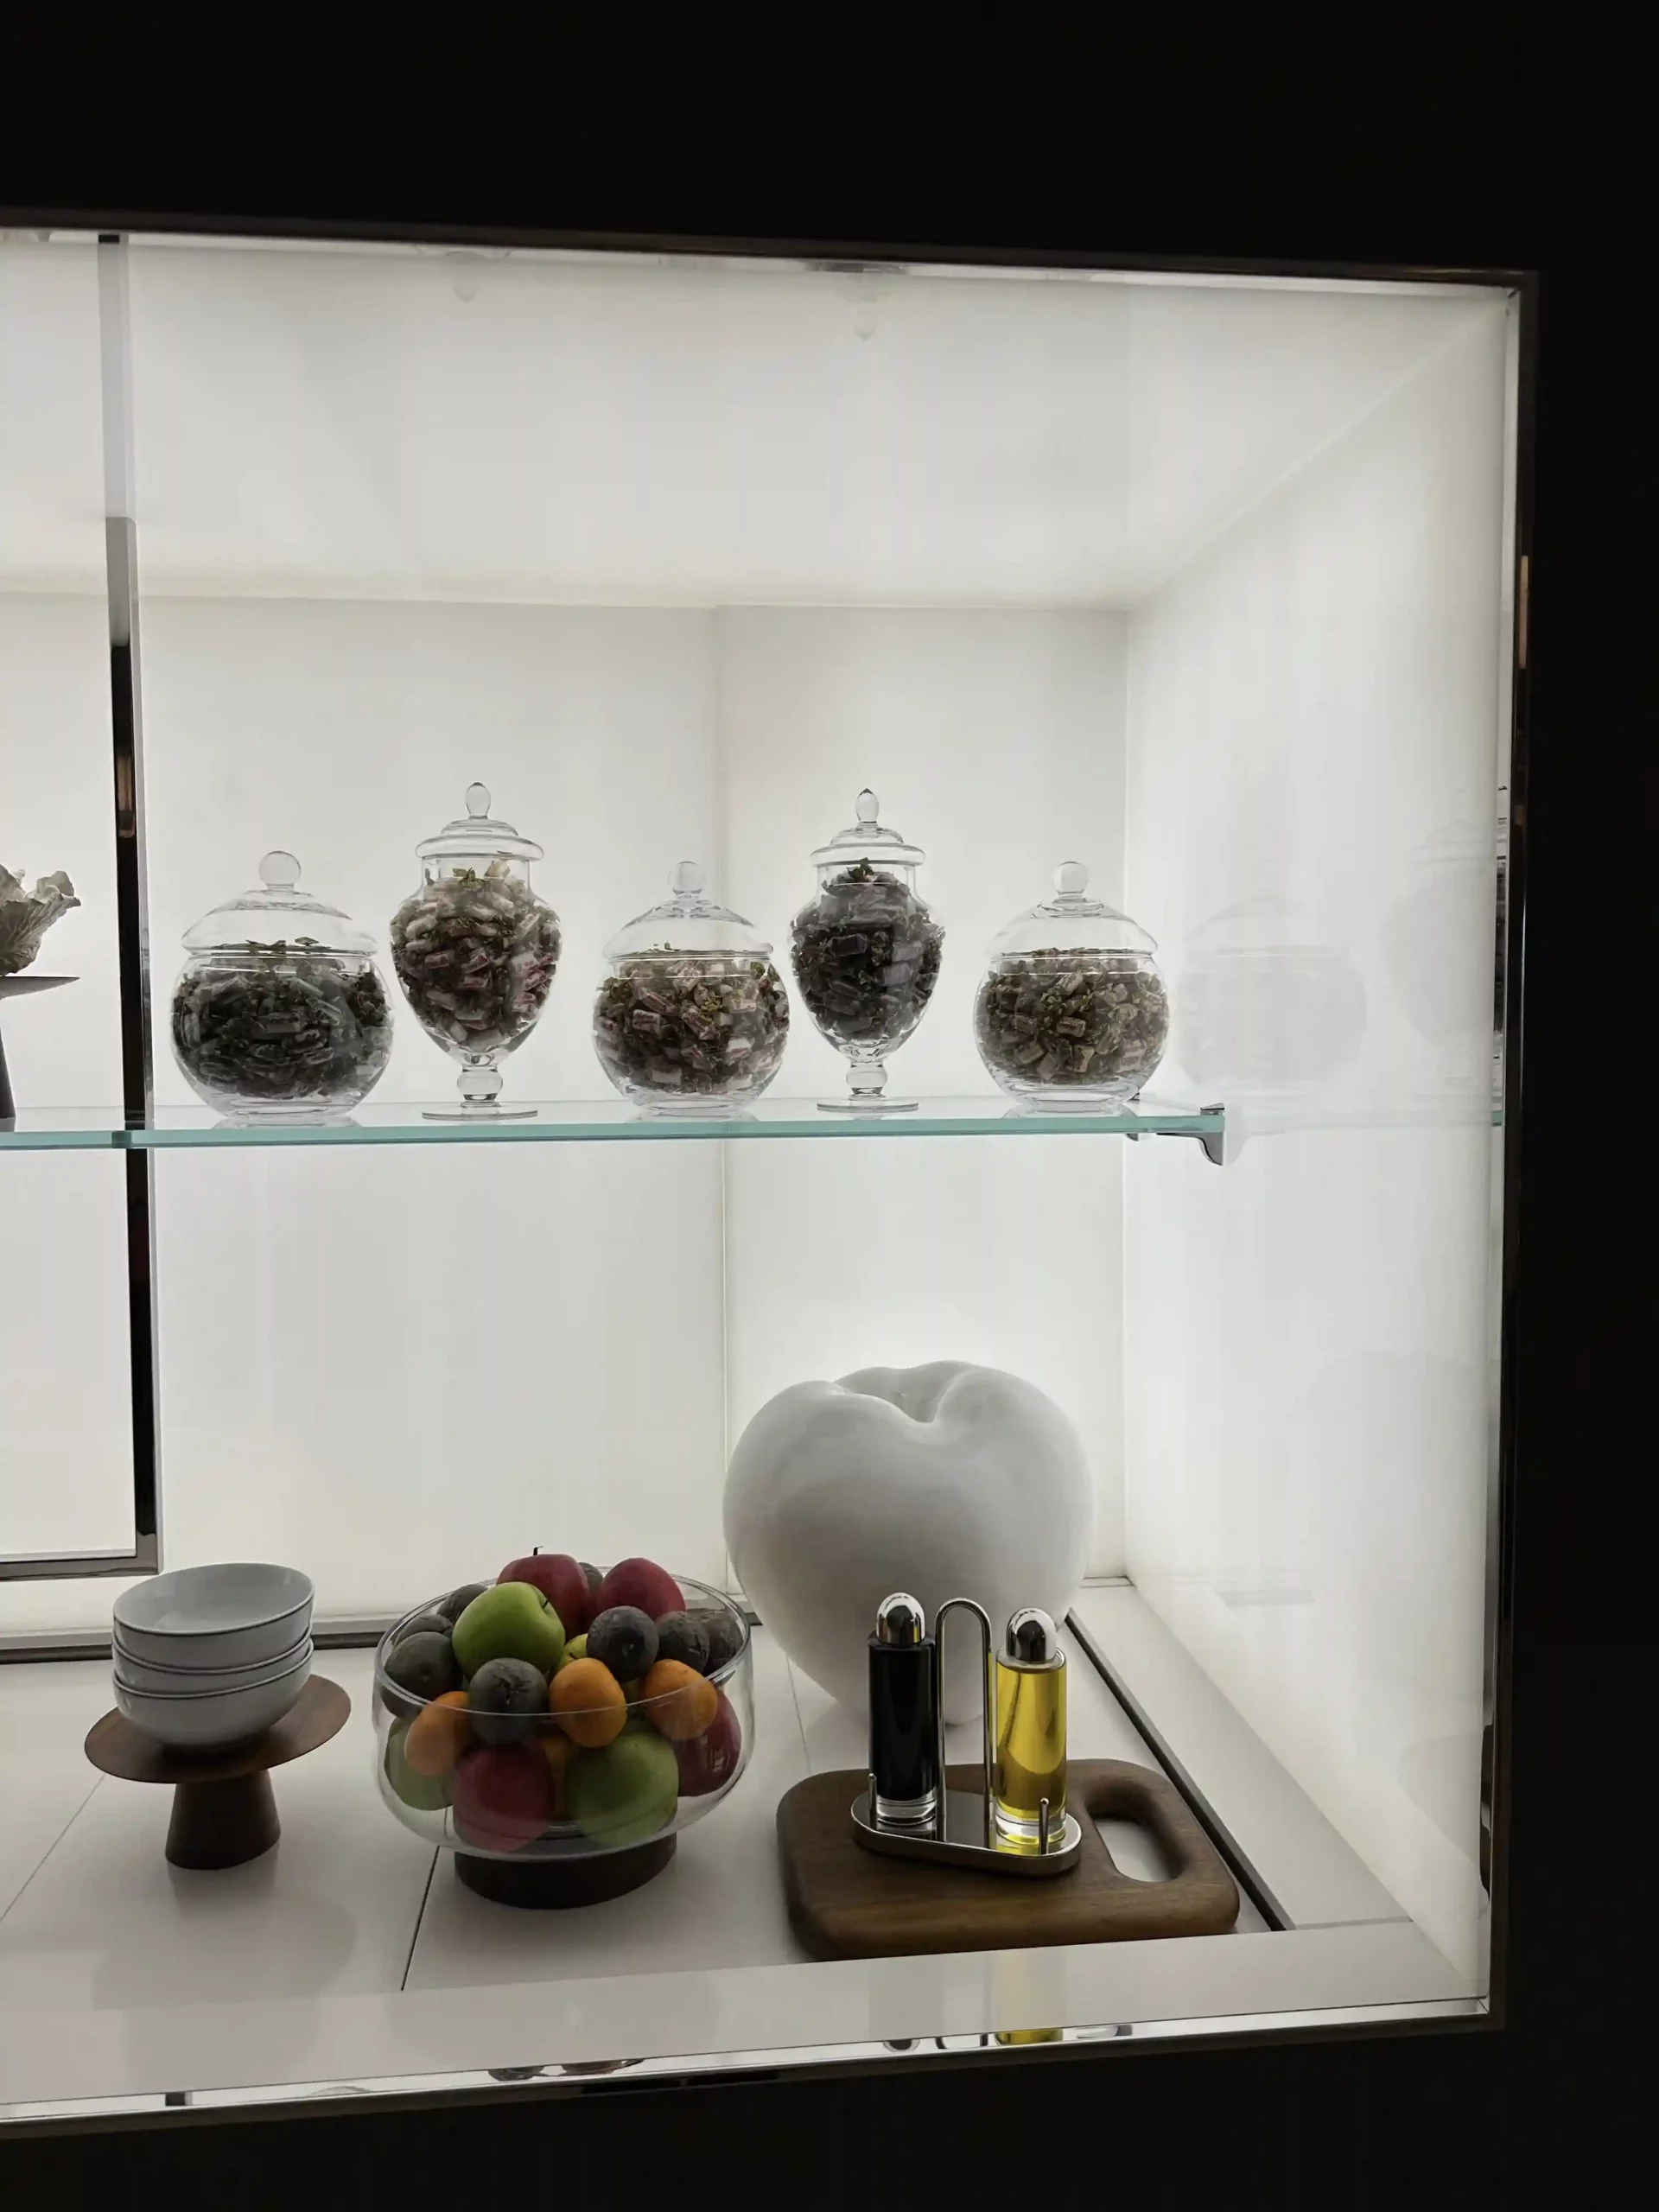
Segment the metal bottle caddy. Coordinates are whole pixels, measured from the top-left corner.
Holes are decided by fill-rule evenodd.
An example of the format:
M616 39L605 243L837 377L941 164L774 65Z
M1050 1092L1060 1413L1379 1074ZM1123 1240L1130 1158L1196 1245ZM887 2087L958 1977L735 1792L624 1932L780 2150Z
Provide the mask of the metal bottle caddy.
M994 1824L995 1724L992 1685L992 1625L987 1611L973 1599L957 1597L939 1607L932 1630L936 1650L937 1808L930 1827L904 1827L876 1819L874 1773L849 1809L854 1840L874 1853L1021 1878L1046 1878L1068 1872L1077 1865L1082 1851L1082 1831L1076 1817L1066 1811L1051 1828L1046 1799L1041 1800L1038 1849L1020 1851L997 1840ZM943 1688L944 1630L947 1615L957 1609L972 1614L978 1624L982 1650L982 1795L947 1787Z

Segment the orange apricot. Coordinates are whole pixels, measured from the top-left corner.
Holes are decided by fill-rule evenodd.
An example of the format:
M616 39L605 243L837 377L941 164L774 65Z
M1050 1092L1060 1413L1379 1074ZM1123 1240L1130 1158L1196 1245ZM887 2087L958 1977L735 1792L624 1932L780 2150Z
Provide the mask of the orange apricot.
M584 1657L557 1671L550 1685L550 1701L559 1726L576 1745L593 1750L607 1746L620 1734L626 1720L628 1707L623 1690L608 1668L597 1660Z
M712 1724L720 1706L717 1687L684 1662L673 1660L658 1660L644 1677L642 1711L661 1734L671 1741L688 1741L700 1735Z
M467 1717L468 1698L464 1689L445 1692L418 1712L410 1724L403 1744L404 1756L411 1770L424 1777L437 1777L451 1773L472 1738Z

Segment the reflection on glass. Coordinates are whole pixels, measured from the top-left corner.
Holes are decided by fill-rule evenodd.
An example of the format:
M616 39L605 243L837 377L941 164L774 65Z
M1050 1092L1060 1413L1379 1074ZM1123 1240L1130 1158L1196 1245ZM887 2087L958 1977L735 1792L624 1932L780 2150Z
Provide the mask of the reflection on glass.
M1459 1090L1490 1084L1495 1032L1501 1025L1503 909L1498 901L1499 873L1492 835L1468 819L1446 823L1418 848L1412 860L1409 890L1389 915L1381 937L1384 958L1402 1011L1414 1030L1434 1048L1441 1087ZM1495 912L1498 978L1494 984Z
M1332 1079L1353 1059L1366 1031L1367 1005L1363 982L1347 950L1327 939L1306 912L1270 896L1236 903L1208 918L1189 938L1175 999L1175 1049L1189 1077L1208 1092L1229 1097L1300 1096Z

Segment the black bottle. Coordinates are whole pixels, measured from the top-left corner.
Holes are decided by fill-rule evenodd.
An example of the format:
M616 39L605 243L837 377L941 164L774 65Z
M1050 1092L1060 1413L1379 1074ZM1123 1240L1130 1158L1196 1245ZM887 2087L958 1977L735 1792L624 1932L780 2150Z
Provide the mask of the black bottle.
M874 1779L875 1819L887 1825L930 1827L936 1815L939 1780L938 1767L936 1644L926 1634L922 1605L908 1593L896 1592L883 1600L868 1647L870 1740L869 1769Z

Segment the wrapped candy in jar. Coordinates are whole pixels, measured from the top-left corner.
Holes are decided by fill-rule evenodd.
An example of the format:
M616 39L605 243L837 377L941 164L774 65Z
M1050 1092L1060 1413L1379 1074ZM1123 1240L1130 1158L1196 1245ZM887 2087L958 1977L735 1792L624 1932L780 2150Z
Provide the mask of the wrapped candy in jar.
M887 1057L912 1034L932 995L941 965L944 932L915 889L916 871L926 855L880 821L877 796L867 788L857 798L857 820L810 855L819 879L817 896L796 915L791 926L791 957L797 985L817 1027L849 1063L849 1097L819 1103L823 1110L870 1113L912 1109L916 1102L887 1097Z
M428 1113L434 1119L502 1118L509 1112L496 1103L504 1081L498 1065L529 1037L543 1009L556 969L562 940L558 917L530 886L530 864L543 857L543 848L490 814L491 793L475 782L465 794L467 811L417 849L423 865L423 885L398 907L391 925L393 961L406 1000L429 1036L461 1064L461 1107ZM533 1118L535 1109L512 1109L512 1118Z
M1154 959L1155 942L1138 925L1106 902L1087 897L1088 868L1069 861L1054 873L1055 895L1015 918L992 943L989 970L979 987L975 1007L976 1042L987 1069L999 1086L1018 1097L1083 1107L1131 1099L1152 1076L1163 1056L1170 1024L1168 997Z
M208 1104L233 1120L323 1120L342 1116L364 1098L385 1072L392 1046L392 1017L388 995L374 958L375 940L337 908L299 890L300 864L291 854L273 850L260 863L261 885L213 910L186 933L183 942L190 957L174 989L170 1033L177 1063L194 1090Z
M611 972L598 987L593 1032L597 1056L608 1078L626 1098L651 1110L726 1114L761 1095L778 1072L788 1038L789 1008L786 992L771 957L772 947L745 918L704 896L704 872L692 861L681 861L672 874L672 897L629 922L604 948Z

